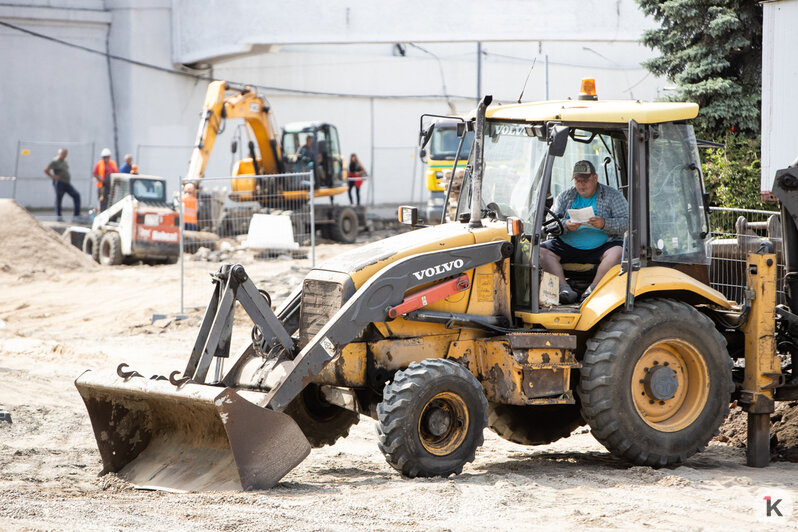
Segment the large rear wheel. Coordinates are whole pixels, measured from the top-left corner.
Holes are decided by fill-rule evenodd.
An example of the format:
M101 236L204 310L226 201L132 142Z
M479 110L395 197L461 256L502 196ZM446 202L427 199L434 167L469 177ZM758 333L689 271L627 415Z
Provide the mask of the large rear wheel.
M726 343L709 318L685 303L662 299L636 302L633 311L619 313L608 320L587 344L579 388L583 416L591 428L594 436L611 452L639 465L662 466L683 461L693 454L702 450L717 431L729 411L730 396L734 388L731 375L731 361L726 348Z
M461 473L463 465L474 460L476 450L483 442L483 430L486 424L486 412L487 404L481 384L466 368L452 361L440 359L430 359L417 363L412 363L407 369L397 372L393 381L384 388L382 401L377 407L378 417L379 447L390 465L408 477L446 476Z

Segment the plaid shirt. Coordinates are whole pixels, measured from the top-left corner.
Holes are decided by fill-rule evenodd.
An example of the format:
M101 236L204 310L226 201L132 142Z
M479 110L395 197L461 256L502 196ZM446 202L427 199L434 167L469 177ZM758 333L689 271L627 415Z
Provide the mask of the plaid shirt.
M605 225L603 229L612 240L621 239L628 226L628 203L621 192L605 185L598 183L596 203L596 215L605 219ZM557 215L564 219L567 211L572 205L578 194L575 187L571 187L559 194L554 202L553 210ZM568 232L567 226L563 224L566 232Z

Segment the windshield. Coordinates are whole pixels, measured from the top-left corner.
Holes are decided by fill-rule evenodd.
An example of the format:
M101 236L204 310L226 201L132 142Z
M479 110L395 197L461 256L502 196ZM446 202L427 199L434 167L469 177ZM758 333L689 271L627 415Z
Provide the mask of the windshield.
M430 143L430 147L429 158L433 160L454 160L460 140L457 136L455 128L435 126ZM474 132L467 132L460 153L460 158L464 159L470 151L473 143L474 136Z
M484 168L482 190L482 207L495 212L501 219L512 215L519 218L524 222L526 231L531 231L548 145L544 138L534 137L533 128L521 124L502 122L491 122L487 124L483 158ZM470 210L470 186L464 184L458 207L458 215Z
M131 188L133 195L137 200L144 201L165 201L165 183L162 181L139 179L134 179L132 182Z
M282 147L283 157L286 159L292 158L302 146L306 144L307 137L314 137L314 132L313 128L308 128L300 131L285 131L282 138Z

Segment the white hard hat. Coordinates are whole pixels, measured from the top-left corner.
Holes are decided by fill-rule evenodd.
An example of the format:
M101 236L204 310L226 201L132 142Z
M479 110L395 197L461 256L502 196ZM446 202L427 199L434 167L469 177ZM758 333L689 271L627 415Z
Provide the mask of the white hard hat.
M106 148L104 148L101 152L101 157L110 157L111 155L111 153L110 149Z

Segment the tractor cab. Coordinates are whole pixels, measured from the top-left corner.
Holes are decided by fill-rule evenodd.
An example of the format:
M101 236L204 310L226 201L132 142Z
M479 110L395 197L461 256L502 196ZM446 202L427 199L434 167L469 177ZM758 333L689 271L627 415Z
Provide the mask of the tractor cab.
M622 242L623 254L620 272L635 271L647 266L663 266L679 269L703 283L708 285L708 218L696 140L692 126L685 122L697 115L697 105L688 103L644 103L636 101L603 101L588 99L488 107L485 112L482 142L476 142L469 159L469 167L455 211L458 220L465 221L472 217L471 181L479 171L481 217L520 221L520 232L514 236L513 283L514 308L534 313L544 310L540 303L540 285L543 271L540 259L540 243L564 234L568 211L555 212L557 197L572 186L574 166L579 161L590 161L598 177L599 186L619 190L629 206L623 217L606 221L609 238ZM580 292L587 288L595 274L596 264L568 263L562 265L569 284Z
M283 156L283 160L286 172L293 173L313 171L314 177L314 188L329 188L341 186L345 177L344 172L344 161L341 153L337 128L332 124L321 122L299 122L286 125L283 130L281 143ZM312 139L309 145L307 139Z

